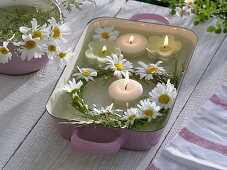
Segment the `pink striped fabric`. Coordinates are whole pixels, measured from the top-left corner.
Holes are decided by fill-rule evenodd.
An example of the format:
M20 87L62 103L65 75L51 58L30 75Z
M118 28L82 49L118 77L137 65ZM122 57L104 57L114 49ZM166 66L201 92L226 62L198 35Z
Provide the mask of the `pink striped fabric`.
M213 103L221 107L226 110L227 110L227 101L225 100L224 100L217 95L215 93L209 100Z
M227 146L213 142L199 136L191 132L186 128L183 128L179 133L180 136L184 139L192 143L205 148L211 150L215 151L224 155L227 156Z
M227 115L227 85L224 84L221 89L217 90L217 94L212 95L209 100L202 108L202 112L198 112L201 114L195 116L192 120L187 126L180 130L179 134L172 140L160 154L160 155L156 157L147 169L148 170L164 170L173 168L175 170L188 169L192 168L199 169L227 169L227 132L225 132L226 125L224 124L220 125L220 119L221 117L224 121L221 122L224 123L226 119ZM192 128L195 126L192 126L196 124L196 128ZM208 112L209 114L209 120L208 117Z

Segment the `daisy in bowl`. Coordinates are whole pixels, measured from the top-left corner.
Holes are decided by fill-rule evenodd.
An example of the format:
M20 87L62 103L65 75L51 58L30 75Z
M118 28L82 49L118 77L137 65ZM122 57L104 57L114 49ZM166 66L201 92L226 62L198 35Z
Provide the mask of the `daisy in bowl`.
M60 45L55 42L49 41L46 45L45 49L44 47L46 53L47 53L49 59L53 59L56 58L60 51L62 50Z
M99 27L95 29L95 33L97 34L93 35L93 39L101 41L108 41L108 40L112 41L116 40L119 34L119 31L115 30L114 32L114 27L112 26L110 27Z
M31 22L32 28L25 27L21 27L19 28L20 32L24 34L25 38L27 35L28 37L30 33L32 36L32 38L36 39L36 38L40 40L46 40L48 36L49 30L51 28L47 27L47 24L44 24L42 27L38 26L37 21L37 20L33 18L33 20Z
M123 59L123 55L121 54L120 53L119 58L117 55L113 54L111 55L113 56L107 56L108 61L107 63L107 67L106 65L105 70L110 69L114 71L114 76L119 77L117 78L121 79L123 75L125 77L127 71L128 71L130 75L131 73L129 72L133 72L133 67L132 63L128 61L125 59Z
M83 84L83 82L82 81L76 82L76 81L73 77L72 82L70 79L69 82L64 85L63 90L69 93L74 94L76 93L76 95L78 90L79 92L79 90Z
M30 60L34 57L35 58L41 58L43 54L44 53L42 49L43 49L42 44L39 40L40 39L33 39L31 34L27 35L29 36L25 36L23 35L22 37L24 41L25 42L20 42L14 43L14 45L19 46L20 46L23 48L18 50L21 52L21 56L19 56L23 59L21 60L26 60L24 59Z
M137 67L136 70L136 75L139 75L140 77L140 79L146 78L144 79L147 80L153 79L153 74L161 74L165 72L164 68L163 67L159 67L160 64L164 62L160 61L159 61L155 64L150 64L148 65L141 61L138 62L138 64L142 67Z
M72 58L74 54L74 53L71 52L71 50L60 50L59 52L58 50L56 57L55 56L54 61L59 68L67 64Z
M170 83L170 79L169 81L168 79L167 84L162 83L158 83L157 86L148 94L152 97L150 98L155 101L161 108L165 108L166 109L171 108L177 95L176 89L173 84Z
M131 109L127 109L126 113L125 111L123 117L122 116L122 120L127 120L126 125L131 125L129 124L133 125L135 120L138 119L139 119L143 116L142 115L141 111L137 108L129 108Z
M51 39L53 39L53 41L59 41L63 43L67 43L68 42L66 38L65 40L65 36L66 36L70 35L71 31L70 28L67 23L60 25L59 25L55 19L55 18L52 17L52 18L47 21L50 23L51 35Z
M77 67L79 71L79 73L76 73L72 75L75 76L77 80L79 79L83 79L87 81L88 82L90 80L94 80L93 76L94 77L97 76L97 71L95 69L89 68L81 68Z
M8 63L8 61L12 59L12 54L7 47L9 42L3 42L2 46L0 46L0 63L4 63L2 64Z
M160 107L161 106L157 106L155 102L150 103L152 102L148 99L144 100L142 100L141 99L140 104L137 105L138 107L142 112L144 117L148 118L148 121L151 121L152 119L156 119L157 116L162 115L159 113Z

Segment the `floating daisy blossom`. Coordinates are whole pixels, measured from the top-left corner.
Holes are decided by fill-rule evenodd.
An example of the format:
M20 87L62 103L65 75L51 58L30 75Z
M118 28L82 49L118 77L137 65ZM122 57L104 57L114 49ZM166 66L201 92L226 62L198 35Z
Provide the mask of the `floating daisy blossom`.
M0 63L4 63L2 64L8 63L8 61L12 59L12 54L7 47L9 42L3 42L2 46L0 46Z
M158 105L163 108L168 109L166 108L171 108L171 107L173 104L177 94L176 89L173 84L170 83L170 79L169 81L168 79L167 84L161 83L163 84L159 83L157 85L149 94L151 96L152 100L154 100L157 104Z
M19 50L21 51L21 56L22 60L26 60L24 59L30 60L34 57L35 58L41 58L43 54L42 48L43 48L40 41L37 39L33 39L31 34L27 35L29 36L22 36L24 40L24 42L13 43L16 45L20 45L24 48Z
M153 74L161 74L165 72L164 68L162 67L158 67L162 62L163 64L163 61L159 61L155 64L150 64L148 65L141 61L138 62L138 64L142 67L137 67L136 70L137 68L136 72L137 73L135 74L140 76L140 79L146 78L144 79L147 80L153 79Z
M127 120L126 125L130 125L129 124L133 125L135 120L138 119L140 119L142 114L140 110L137 108L129 108L131 109L127 109L126 113L125 111L123 117L122 116L122 120Z
M193 7L195 2L195 0L186 0L184 1L189 7Z
M74 97L77 93L75 92L79 91L79 90L83 84L83 82L82 81L76 82L76 81L73 77L72 82L70 79L69 82L64 85L63 90L69 93L74 94Z
M37 20L33 18L33 20L31 22L32 28L22 27L19 28L20 32L24 34L26 38L27 35L28 37L30 33L34 39L38 38L39 40L43 40L47 38L48 36L49 30L49 26L48 28L46 24L45 24L41 27L38 26L37 21Z
M95 69L89 68L81 68L77 67L79 71L79 73L76 73L72 75L76 77L76 79L84 79L88 82L90 80L94 80L93 76L94 77L97 76L97 71Z
M162 115L159 113L160 107L161 106L157 106L155 102L150 103L152 102L148 101L150 100L148 99L145 100L141 100L140 102L140 106L139 104L137 105L139 109L143 112L143 116L149 119L147 120L150 121L153 119L156 119L157 116Z
M107 63L107 67L106 65L105 70L110 69L114 71L114 76L117 76L118 78L122 78L122 74L125 77L127 70L130 74L130 72L133 72L133 66L131 62L130 62L125 59L123 59L123 55L121 54L120 53L119 58L117 55L113 54L111 55L113 56L107 56L108 61Z
M50 23L51 31L51 39L56 40L61 42L66 43L68 42L66 38L65 40L65 36L69 35L71 31L68 25L68 24L59 25L56 21L55 18L52 17L52 18L47 21Z
M112 111L114 103L112 103L112 104L106 107L101 107L99 110L96 105L94 105L94 109L93 107L92 109L91 115L98 115L102 113L113 112L113 109Z
M113 26L109 27L99 27L95 29L95 33L97 34L93 35L93 39L101 41L113 40L112 41L116 40L119 34L119 31L116 30L114 31L113 32L114 28Z
M188 6L185 6L181 7L176 7L175 11L176 9L176 15L181 17L185 18L189 16L190 16L191 12L191 8L188 7Z

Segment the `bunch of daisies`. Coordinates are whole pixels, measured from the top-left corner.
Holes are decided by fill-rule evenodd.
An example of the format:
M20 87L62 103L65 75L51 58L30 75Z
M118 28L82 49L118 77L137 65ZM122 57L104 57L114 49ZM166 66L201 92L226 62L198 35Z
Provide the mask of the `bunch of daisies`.
M14 42L13 44L18 47L16 50L20 52L19 57L23 60L29 61L30 60L34 58L41 58L45 56L43 55L48 55L48 58L55 61L56 64L60 67L68 63L73 54L70 49L67 48L65 44L68 42L66 38L66 36L70 34L70 30L68 26L65 24L61 25L56 22L55 18L52 17L52 18L48 20L48 24L41 25L43 26L38 25L37 21L34 17L31 22L31 27L25 27L23 26L19 28L19 30L22 35L22 41L18 42ZM0 63L4 64L10 62L8 61L12 59L12 54L9 49L9 42L4 42L2 46L0 46Z

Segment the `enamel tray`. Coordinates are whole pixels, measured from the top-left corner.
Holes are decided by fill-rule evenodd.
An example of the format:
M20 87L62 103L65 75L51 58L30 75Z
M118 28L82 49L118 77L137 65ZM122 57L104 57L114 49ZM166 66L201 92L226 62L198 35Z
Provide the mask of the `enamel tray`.
M60 122L66 122L72 119L73 115L76 111L62 96L63 92L62 89L65 83L67 83L71 78L72 72L76 66L86 66L87 62L84 54L87 48L96 27L113 26L121 32L121 34L128 33L138 33L148 37L152 35L163 35L168 34L175 35L176 38L182 42L182 47L181 51L178 55L179 59L179 69L183 65L187 68L197 42L197 36L191 31L184 28L169 26L169 21L165 18L161 16L153 14L138 14L129 20L114 18L97 18L90 21L84 30L75 49L75 54L77 54L67 66L63 72L46 106L47 110L52 117L60 134L66 138L71 139L71 143L76 149L92 153L105 154L117 152L121 148L133 150L145 150L149 149L157 143L168 120L168 118L157 130L152 127L147 127L143 131L139 131L116 128L112 128L101 126L95 126L77 127L77 125L65 124ZM91 100L91 103L96 102L95 104L103 106L107 106L109 101L102 96L108 95L107 88L103 86L101 82L97 82L96 84L92 84L86 94L87 100ZM157 20L164 23L165 25L136 21L134 20L149 19ZM167 71L172 69L173 61L168 61L163 66ZM149 58L138 58L146 62L151 62ZM92 86L97 85L97 88ZM151 89L148 88L144 91ZM179 86L177 90L179 92ZM183 77L182 75L181 82Z

